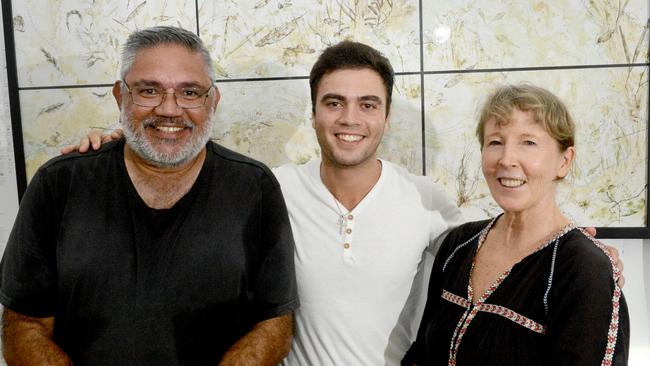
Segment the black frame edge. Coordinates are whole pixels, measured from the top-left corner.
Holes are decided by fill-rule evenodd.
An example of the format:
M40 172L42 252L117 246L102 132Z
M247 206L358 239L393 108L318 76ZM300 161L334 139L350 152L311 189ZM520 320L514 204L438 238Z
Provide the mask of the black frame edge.
M424 40L422 7L423 9L423 1L419 0L418 4L419 22L419 40L420 38L419 46L420 68L419 72L420 80L420 96L421 118L421 146L422 164L422 175L426 176L427 172L426 157L426 113L425 102L424 59Z
M650 239L650 229L647 227L596 227L596 238L603 239Z
M3 24L6 58L8 85L11 122L14 153L14 157L18 198L20 202L27 186L26 169L21 118L17 72L16 53L13 28L12 1L2 1Z
M201 37L200 33L199 14L199 7L198 0L195 0L195 8L196 26L196 32L197 36Z
M650 238L650 210L649 206L650 200L650 194L648 191L648 182L650 179L650 35L648 35L648 53L646 56L646 65L647 69L646 74L646 79L648 82L647 88L648 88L646 111L646 183L645 188L646 194L645 198L646 200L645 204L646 208L645 217L645 228L642 228L642 232L633 237L645 239ZM650 14L648 14L646 26L646 35L648 30L650 30Z

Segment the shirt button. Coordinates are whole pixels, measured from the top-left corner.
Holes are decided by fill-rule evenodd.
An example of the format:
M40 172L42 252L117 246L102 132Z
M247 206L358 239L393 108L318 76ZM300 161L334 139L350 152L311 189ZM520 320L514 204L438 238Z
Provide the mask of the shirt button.
M353 233L352 232L352 229L348 228L347 230L346 228L346 233L349 234Z
M350 248L350 244L348 243L344 243L344 245L343 245L345 249L349 249Z
M351 214L348 214L347 219L349 220L351 220L355 217Z

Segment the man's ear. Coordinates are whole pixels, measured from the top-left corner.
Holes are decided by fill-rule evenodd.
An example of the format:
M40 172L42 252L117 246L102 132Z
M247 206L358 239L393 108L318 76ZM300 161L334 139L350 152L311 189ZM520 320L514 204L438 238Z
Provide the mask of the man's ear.
M215 85L213 86L214 90L213 100L212 99L213 104L212 106L213 112L217 110L216 109L220 100L221 97L220 92L217 86Z
M122 92L121 83L123 83L119 80L117 80L114 84L113 86L112 93L115 99L119 109L121 110L122 106Z

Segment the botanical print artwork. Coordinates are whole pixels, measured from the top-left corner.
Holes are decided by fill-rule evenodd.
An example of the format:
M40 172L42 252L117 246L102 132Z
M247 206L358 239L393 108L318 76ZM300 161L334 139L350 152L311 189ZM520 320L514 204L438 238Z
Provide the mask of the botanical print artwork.
M45 90L27 90L20 93L23 136L27 175L30 179L38 168L49 159L58 155L61 147L69 144L78 143L80 138L85 135L90 128L104 128L117 125L119 111L109 87L102 88L84 88Z
M423 1L424 70L461 70L531 67L636 63L647 62L648 53L647 26L648 0L606 0L572 1L483 0L479 2L468 0L453 1Z
M137 29L157 25L170 25L179 26L189 29L196 29L195 2L191 0L172 1L162 0L91 0L49 0L14 0L12 3L14 31L19 82L20 87L96 84L112 83L116 78L121 44L129 33Z
M383 0L181 0L111 0L12 0L13 20L27 177L31 177L41 164L59 154L60 146L78 141L91 127L117 126L119 114L109 88L118 76L120 46L131 31L154 25L175 25L199 32L216 62L217 86L222 94L212 138L223 145L274 166L291 162L300 164L320 155L312 126L308 73L321 50L342 40L356 40L375 46L391 60L397 74L393 91L390 125L378 155L441 184L460 206L469 219L491 217L499 211L484 184L478 164L480 153L474 131L477 109L487 92L500 83L530 82L547 88L565 100L578 123L577 158L573 172L560 187L559 198L563 210L580 225L646 227L648 92L648 0L530 1L519 0L449 1Z
M342 40L351 39L371 44L381 51L391 60L396 71L416 71L420 69L419 47L418 0L359 0L353 1L331 0L306 1L288 0L240 0L236 1L201 1L199 8L199 22L202 36L211 49L219 66L217 70L219 77L230 78L255 77L269 77L306 75L321 50Z
M501 211L491 198L480 171L480 153L475 131L478 109L487 92L496 84L528 82L550 89L565 101L575 120L577 127L577 154L572 173L559 186L558 200L563 210L577 222L597 226L639 226L645 224L646 194L648 67L589 69L444 75L427 76L425 80L426 118L427 174L445 186L469 218L492 217ZM470 103L453 103L464 99Z

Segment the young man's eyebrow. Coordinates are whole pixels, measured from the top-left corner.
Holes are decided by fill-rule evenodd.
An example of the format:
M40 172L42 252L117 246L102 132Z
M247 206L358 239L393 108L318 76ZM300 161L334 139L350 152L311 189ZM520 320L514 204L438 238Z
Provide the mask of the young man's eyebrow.
M360 97L359 100L364 101L371 101L381 104L383 103L382 99L378 96L374 95L366 95Z
M321 97L320 101L323 101L329 99L341 100L342 101L346 100L348 99L344 96L336 93L326 93ZM381 97L374 95L366 95L359 97L358 100L363 101L371 101L380 104L384 103L383 102L381 98Z
M342 95L334 93L326 93L321 97L320 101L323 101L329 99L341 100L345 100L346 98Z

